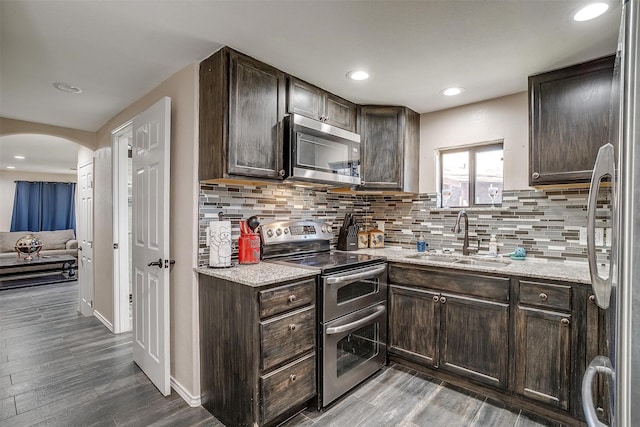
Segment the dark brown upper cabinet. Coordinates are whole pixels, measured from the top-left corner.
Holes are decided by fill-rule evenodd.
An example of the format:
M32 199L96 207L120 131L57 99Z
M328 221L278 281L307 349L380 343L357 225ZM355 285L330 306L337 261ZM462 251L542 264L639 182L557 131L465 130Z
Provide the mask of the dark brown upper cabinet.
M418 192L418 171L419 149L420 115L406 107L386 106L360 106L358 117L358 131L361 135L362 145L362 189L373 189L398 190L408 192Z
M594 163L599 147L609 142L609 117L613 76L614 56L609 56L585 63L545 73L529 76L529 128L530 132L529 147L529 185L534 186L552 184L586 183L590 181Z
M283 173L282 122L285 112L286 77L284 73L272 67L231 49L224 47L205 60L200 65L199 160L199 180L206 180L239 177L249 177L275 179L280 179Z
M289 76L288 83L288 112L302 115L313 119L322 121L333 126L355 132L356 128L356 122L357 106L346 100L296 78Z

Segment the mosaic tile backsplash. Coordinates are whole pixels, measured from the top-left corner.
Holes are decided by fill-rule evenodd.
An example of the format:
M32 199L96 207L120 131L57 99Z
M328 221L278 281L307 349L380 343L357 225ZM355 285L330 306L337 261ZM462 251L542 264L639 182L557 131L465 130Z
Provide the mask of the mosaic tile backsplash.
M234 225L233 239L238 240L238 221L256 214L263 223L293 219L324 221L333 224L336 243L338 229L346 212L354 212L366 229L375 228L379 223L383 223L385 234L385 245L415 248L415 242L421 231L431 249L451 249L461 252L464 232L456 234L451 231L460 208L438 208L436 194L371 195L332 193L323 188L311 188L282 185L246 186L236 185L201 184L199 214L199 265L208 265L208 253L205 230L210 220L216 220L221 211ZM586 242L581 234L586 227L588 189L533 190L504 191L502 205L494 208L466 208L469 220L470 245L474 247L479 243L480 254L487 254L491 234L496 234L499 255L511 253L519 246L525 248L529 257L586 262ZM598 259L605 262L609 252L611 223L609 202L605 193L598 201L596 229L602 233L604 244L598 248Z

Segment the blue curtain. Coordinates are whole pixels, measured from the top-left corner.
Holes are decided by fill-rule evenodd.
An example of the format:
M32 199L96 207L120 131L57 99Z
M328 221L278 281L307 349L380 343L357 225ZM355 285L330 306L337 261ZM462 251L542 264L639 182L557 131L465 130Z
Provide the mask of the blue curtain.
M44 231L70 229L75 229L75 183L45 182L34 182L16 181L16 188L12 220L11 231Z

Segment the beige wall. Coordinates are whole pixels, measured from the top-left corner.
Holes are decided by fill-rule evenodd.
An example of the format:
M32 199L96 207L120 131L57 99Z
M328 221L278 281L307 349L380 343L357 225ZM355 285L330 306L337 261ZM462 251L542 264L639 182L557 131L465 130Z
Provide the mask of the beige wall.
M459 107L421 115L420 188L420 193L432 193L436 191L436 160L435 150L444 148L502 139L504 140L504 190L515 190L529 188L528 183L528 101L526 91L503 97Z
M88 148L92 150L96 148L96 136L95 132L91 132L80 130L44 124L17 120L0 117L0 136L19 134L37 134L50 135L64 138Z
M97 132L97 145L101 150L111 152L111 132L165 96L171 97L171 122L170 233L170 256L177 261L170 274L171 346L171 377L195 398L200 396L199 374L197 276L193 270L197 263L198 190L197 170L198 82L198 64L194 63L181 70L149 93L113 118ZM113 295L112 282L112 271L98 272L98 265L112 265L113 260L112 239L112 213L106 206L100 211L96 205L96 226L101 235L96 235L95 263L96 267L96 296ZM111 185L102 185L104 178L96 168L96 180L99 179L100 187L96 186L96 202L112 200ZM110 313L100 311L109 321L113 323L113 309Z
M33 181L56 182L77 182L77 175L73 174L55 174L28 172L0 171L0 232L10 230L13 209L15 189L15 181Z

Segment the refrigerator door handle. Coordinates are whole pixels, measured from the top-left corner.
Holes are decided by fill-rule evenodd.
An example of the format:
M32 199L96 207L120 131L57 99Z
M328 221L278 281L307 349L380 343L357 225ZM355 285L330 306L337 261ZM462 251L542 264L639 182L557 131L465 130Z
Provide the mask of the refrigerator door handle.
M610 186L612 205L615 200L615 171L614 148L612 144L608 143L600 147L596 160L590 185L587 210L588 215L587 222L587 244L588 260L592 286L597 305L605 310L609 307L612 283L613 262L609 262L609 274L606 278L599 275L597 266L595 242L595 232L596 210L598 199L598 189L603 178L610 178Z
M588 427L606 427L608 426L598 420L594 402L593 399L593 381L596 374L600 373L611 377L615 383L615 374L610 361L606 356L596 356L587 367L583 376L581 391L584 412Z

